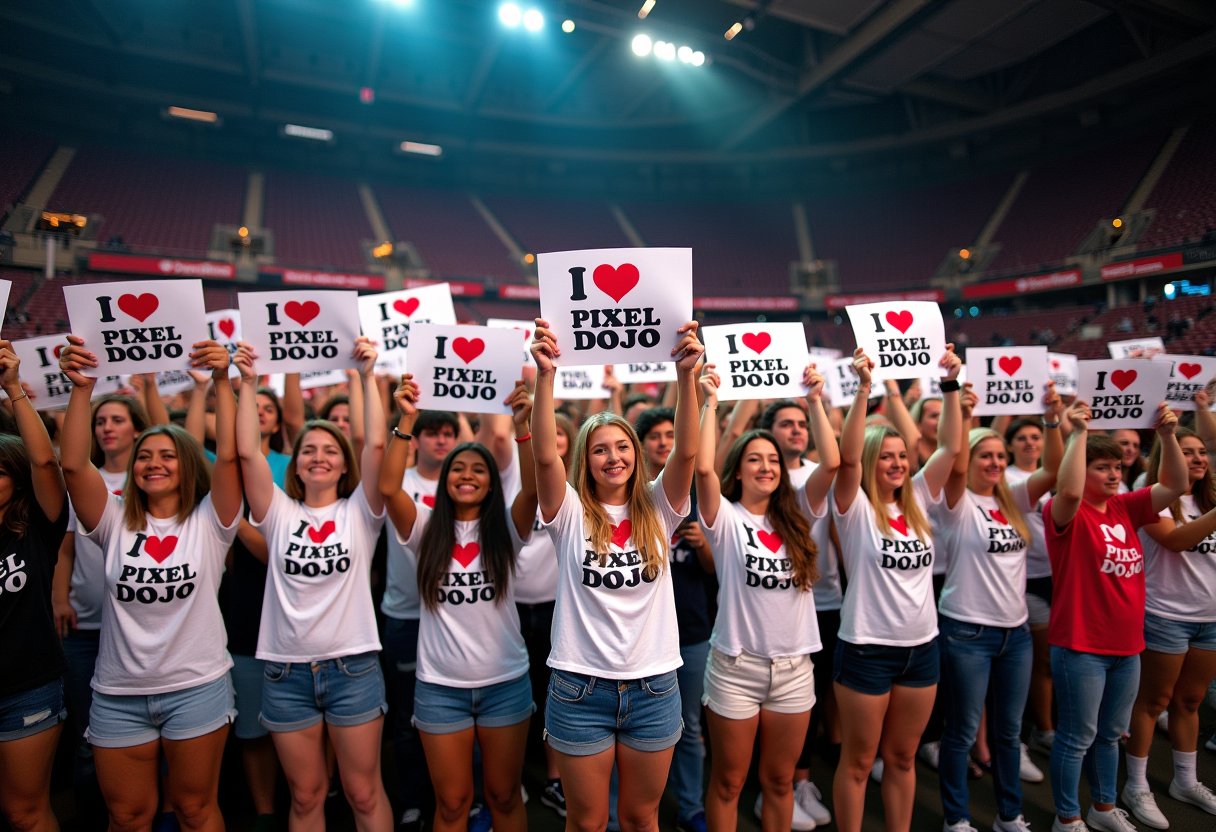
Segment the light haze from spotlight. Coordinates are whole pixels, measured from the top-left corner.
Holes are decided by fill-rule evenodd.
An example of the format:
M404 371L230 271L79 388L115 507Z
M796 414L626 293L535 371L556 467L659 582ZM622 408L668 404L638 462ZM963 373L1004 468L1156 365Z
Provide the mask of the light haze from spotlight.
M652 53L653 46L651 38L645 34L638 34L632 40L632 51L639 57L645 57Z
M532 8L523 13L523 24L526 30L530 32L538 32L543 28L544 22L543 14L537 9Z
M508 28L515 28L519 26L523 18L523 14L519 6L515 3L505 3L499 7L498 14L501 23Z
M576 28L576 24L574 20L570 19L565 19L562 24L562 31L568 34L574 32Z

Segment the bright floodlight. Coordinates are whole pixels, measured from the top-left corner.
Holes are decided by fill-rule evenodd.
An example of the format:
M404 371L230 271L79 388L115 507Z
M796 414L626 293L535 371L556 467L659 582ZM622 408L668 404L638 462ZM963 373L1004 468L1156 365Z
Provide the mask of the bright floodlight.
M538 32L543 28L544 22L544 18L542 14L539 10L533 8L527 10L523 15L523 24L526 29L531 32Z
M704 53L699 50L693 52L691 63L694 66L699 67L704 65L706 59Z
M693 55L693 51L688 45L681 45L677 51L677 56L680 62L688 64L692 62Z
M508 2L501 5L498 12L499 18L502 24L510 28L514 28L520 25L523 17L523 13L517 4Z
M568 34L574 32L576 27L575 21L571 19L565 19L562 24L562 31Z
M646 57L651 53L653 46L651 38L645 34L637 34L632 41L632 50L634 54L640 57Z
M676 57L676 50L674 44L664 41L657 41L654 45L654 54L656 58L666 61L674 61Z

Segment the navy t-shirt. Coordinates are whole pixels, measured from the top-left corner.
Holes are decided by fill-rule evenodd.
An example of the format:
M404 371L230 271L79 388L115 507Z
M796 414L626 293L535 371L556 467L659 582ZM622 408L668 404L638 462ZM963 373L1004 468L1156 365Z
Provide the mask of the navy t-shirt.
M711 637L713 622L713 601L716 597L716 578L702 568L695 550L681 538L676 538L670 549L670 564L679 632L679 642L681 646L706 642ZM696 497L695 489L691 496L691 510L688 518L696 520Z

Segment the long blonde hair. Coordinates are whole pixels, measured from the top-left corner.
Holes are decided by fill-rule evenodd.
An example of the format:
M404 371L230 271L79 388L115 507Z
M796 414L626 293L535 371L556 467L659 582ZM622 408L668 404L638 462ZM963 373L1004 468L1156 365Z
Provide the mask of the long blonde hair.
M1006 480L1002 477L996 484L994 488L994 497L1001 513L1006 519L1011 527L1021 536L1029 547L1032 540L1029 527L1022 512L1014 500ZM997 432L989 428L974 428L969 431L968 438L970 450L973 456L975 451L980 442L990 439L996 440L1000 444L1002 452L1007 454L1007 462L1009 457L1004 440Z
M874 510L876 523L882 535L890 535L892 531L887 505L883 503L875 481L875 473L883 442L888 438L898 439L908 450L901 434L892 427L883 425L869 425L865 431L861 462L862 473L861 486ZM910 478L903 485L895 490L895 501L910 531L923 542L930 543L931 531L930 523L915 498ZM910 461L907 466L910 474L912 466Z
M665 531L651 497L650 488L643 476L645 467L643 449L635 431L627 421L615 413L603 411L589 417L582 425L575 442L571 474L572 483L582 503L585 522L592 548L600 554L600 566L607 565L607 553L612 537L612 525L610 517L596 496L594 479L590 475L588 460L590 437L598 428L612 426L620 428L628 438L634 450L634 467L627 484L627 508L632 529L632 539L642 557L646 577L653 579L665 568L668 549Z

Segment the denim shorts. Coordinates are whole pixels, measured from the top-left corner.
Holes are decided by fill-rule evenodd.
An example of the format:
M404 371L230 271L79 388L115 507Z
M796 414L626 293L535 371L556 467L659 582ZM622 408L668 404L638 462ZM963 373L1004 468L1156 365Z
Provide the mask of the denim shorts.
M1184 654L1191 648L1216 651L1216 622L1190 621L1179 621L1162 617L1146 611L1145 617L1144 632L1147 649L1160 653L1177 655Z
M724 718L741 720L755 717L761 709L777 713L797 714L810 711L815 703L813 664L809 655L770 658L744 653L732 657L714 648L706 665L702 704Z
M1032 630L1042 629L1047 627L1049 623L1052 598L1052 578L1049 576L1044 578L1027 579L1025 595L1028 612L1028 623Z
M264 682L265 662L250 656L233 654L232 658L234 663L231 672L236 697L237 713L233 732L238 739L249 740L267 736L268 730L259 722L259 716L262 706L262 691Z
M321 722L340 727L350 727L367 723L387 713L384 681L377 653L369 652L357 655L305 663L265 662L261 724L270 731L282 733L303 730Z
M0 742L22 739L55 727L65 720L67 712L65 704L63 679L59 678L40 686L0 698Z
M209 734L231 723L236 715L233 685L226 672L221 678L191 688L159 694L112 695L94 691L86 738L91 745L108 748L125 748L160 740L188 740Z
M419 731L435 734L456 733L477 726L489 728L496 728L516 725L528 719L535 710L529 676L525 673L515 679L477 688L459 688L420 681L416 682L413 724Z
M545 737L550 746L562 753L574 756L590 756L612 748L618 742L636 750L647 752L661 751L676 746L682 733L681 701L676 671L635 680L616 680L600 678L554 669L550 677L545 718Z
M894 684L906 687L928 687L938 684L940 673L939 649L936 638L924 644L907 647L900 647L872 644L854 644L841 639L837 642L833 680L858 692L873 695L885 695Z

